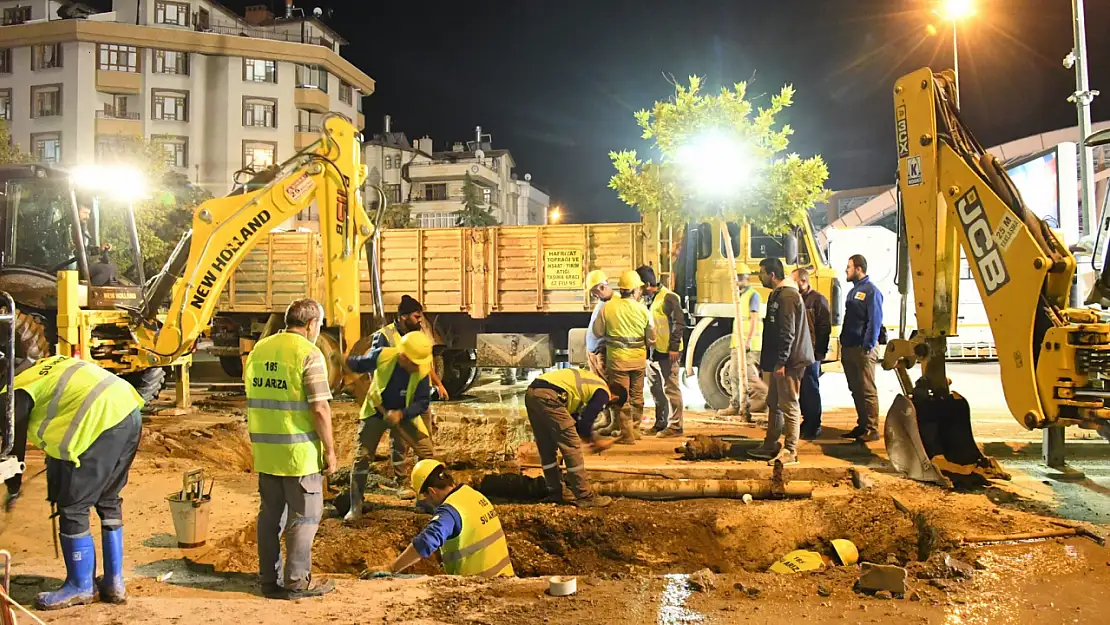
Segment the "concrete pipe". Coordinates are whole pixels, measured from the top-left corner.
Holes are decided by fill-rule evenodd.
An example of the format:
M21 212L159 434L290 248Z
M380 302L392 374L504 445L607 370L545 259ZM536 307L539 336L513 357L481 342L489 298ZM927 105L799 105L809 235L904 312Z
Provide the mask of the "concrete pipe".
M772 480L724 480L702 479L678 479L676 480L623 480L597 483L597 487L601 494L612 496L654 500L665 500L699 498L719 498L742 499L744 494L750 494L753 499L805 498L811 497L815 484L810 481L794 481L782 483L778 488Z

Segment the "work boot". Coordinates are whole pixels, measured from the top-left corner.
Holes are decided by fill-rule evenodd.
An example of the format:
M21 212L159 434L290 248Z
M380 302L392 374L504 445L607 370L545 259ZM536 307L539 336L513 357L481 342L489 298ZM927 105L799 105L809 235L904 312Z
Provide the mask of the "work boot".
M638 430L633 427L631 418L622 415L619 422L620 428L620 433L615 443L622 445L633 445L637 439Z
M823 433L823 429L820 427L813 429L806 429L801 431L800 438L804 440L811 441L818 440Z
M294 601L300 599L318 597L325 595L335 590L335 584L333 580L328 579L316 584L310 580L309 586L302 590L284 590L280 595L269 598L276 598Z
M747 456L754 459L765 460L770 460L776 457L779 453L779 449L768 449L762 446L760 446L752 449L747 452Z
M612 504L612 497L601 495L595 495L591 497L583 499L575 499L573 505L580 508L603 508Z
M866 431L866 427L858 426L850 431L842 435L842 438L851 439L857 439L862 436Z
M120 604L126 602L126 594L123 571L123 537L122 526L115 529L102 528L103 577L96 580L100 598L102 601L115 604Z
M60 533L60 541L67 573L66 579L61 588L54 591L39 593L34 603L38 610L53 610L67 608L73 606L91 604L95 599L94 577L96 566L96 553L94 540L88 532L83 535L74 537Z
M796 452L791 452L785 449L783 449L772 458L768 460L768 465L773 466L777 463L780 463L784 466L789 466L796 465L799 463Z
M362 518L363 494L366 483L366 476L359 477L353 470L351 474L349 492L350 506L349 510L343 518L343 522L349 524L356 522Z
M872 442L880 440L880 436L877 430L873 429L868 429L856 438L861 442Z
M684 433L679 429L667 427L657 432L655 435L656 438L668 438L683 437Z
M723 417L732 417L739 416L740 412L739 407L730 405L730 406L724 409L721 409L716 412L717 415Z

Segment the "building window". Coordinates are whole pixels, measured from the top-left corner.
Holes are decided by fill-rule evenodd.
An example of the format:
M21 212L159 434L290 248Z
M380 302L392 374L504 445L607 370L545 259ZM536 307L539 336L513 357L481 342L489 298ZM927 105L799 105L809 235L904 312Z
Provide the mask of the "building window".
M181 75L189 75L189 53L176 51L164 50L152 50L152 64L154 73Z
M327 93L328 91L328 74L325 68L314 65L306 65L298 64L296 67L296 87L301 88L314 88Z
M264 169L273 165L276 157L276 143L272 142L248 141L243 141L243 168L256 171Z
M276 62L271 60L253 59L244 59L244 80L247 81L271 83L277 83Z
M401 202L401 184L384 184L383 189L387 202L396 204Z
M384 158L384 167L387 171L393 169L393 159L392 155L386 155Z
M12 62L11 49L4 48L6 49L0 49L0 74L8 74L12 73Z
M166 166L178 168L184 168L188 166L188 138L183 136L163 135L153 135L151 140L162 148L164 153Z
M0 120L10 121L12 117L11 101L12 97L12 90L9 88L0 90Z
M444 182L437 184L424 184L424 200L429 201L444 200L448 199L447 190L447 186Z
M62 67L62 44L58 43L32 46L32 71Z
M276 100L268 99L248 98L244 98L243 121L243 126L272 128L276 128Z
M134 73L138 72L138 51L136 47L113 44L99 44L98 49L98 68L101 70L116 71Z
M96 112L96 117L100 118L117 119L124 119L139 120L141 115L137 112L129 112L128 97L121 95L114 95L112 103L104 105L104 110Z
M61 140L60 133L41 133L31 135L31 144L34 151L34 155L38 161L48 163L61 163Z
M160 90L152 90L152 111L151 118L155 120L174 121L188 121L188 92Z
M339 97L340 101L349 105L351 104L353 99L352 86L346 82L341 80L340 82Z
M482 199L483 203L487 205L491 205L492 190L488 188L482 187Z
M61 84L56 84L52 85L31 86L31 116L36 118L41 117L57 116L62 114Z
M32 19L32 6L18 6L10 8L3 9L3 20L2 24L5 26L22 24Z
M419 227L424 228L452 228L457 226L457 218L453 213L435 212L425 212L416 214Z
M190 5L187 3L183 3L164 1L155 1L155 23L160 24L183 26L189 26L189 21Z

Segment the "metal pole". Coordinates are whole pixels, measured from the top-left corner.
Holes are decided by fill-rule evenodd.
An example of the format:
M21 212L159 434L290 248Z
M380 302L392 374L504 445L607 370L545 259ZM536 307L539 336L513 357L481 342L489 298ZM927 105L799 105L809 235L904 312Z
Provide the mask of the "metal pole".
M957 21L953 19L952 25L953 62L955 82L956 86L955 101L956 108L960 109L960 94L959 77L958 54L958 47L957 34L958 30Z
M1099 92L1090 90L1088 80L1084 12L1083 0L1072 0L1074 45L1072 54L1076 76L1076 91L1067 99L1076 104L1078 117L1079 135L1080 195L1083 214L1083 234L1095 233L1097 222L1093 183L1093 156L1091 150L1087 145L1087 138L1091 133L1091 121L1090 104Z

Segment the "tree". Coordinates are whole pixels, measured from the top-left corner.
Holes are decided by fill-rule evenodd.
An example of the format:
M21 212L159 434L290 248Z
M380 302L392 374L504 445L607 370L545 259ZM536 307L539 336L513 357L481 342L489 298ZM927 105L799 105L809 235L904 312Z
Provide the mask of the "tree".
M0 120L0 164L13 164L33 162L33 157L28 153L22 151L18 145L13 141L6 122Z
M413 228L417 226L416 221L411 212L412 207L410 203L400 203L398 204L388 204L382 214L382 221L379 227L386 229L396 229Z
M498 222L490 207L484 203L481 192L468 173L463 184L464 208L454 213L457 219L456 225L462 227L483 228L497 225Z

